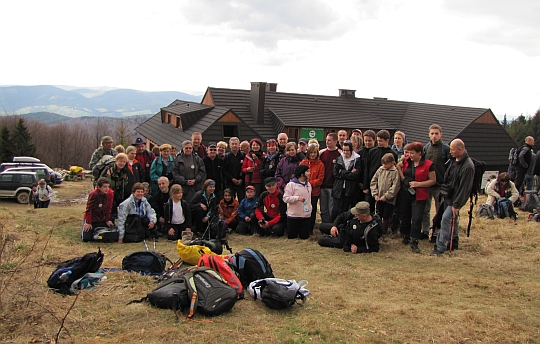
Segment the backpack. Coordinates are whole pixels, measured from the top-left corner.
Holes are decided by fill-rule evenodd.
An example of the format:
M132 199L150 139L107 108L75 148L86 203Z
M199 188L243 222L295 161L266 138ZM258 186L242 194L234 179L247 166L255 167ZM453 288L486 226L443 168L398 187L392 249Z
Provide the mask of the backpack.
M47 282L48 287L55 290L55 291L64 295L70 295L74 294L77 287L77 283L88 274L96 273L101 266L104 256L99 247L98 248L98 252L92 253L88 253L81 257L76 258L60 263L50 276Z
M495 207L496 212L497 216L501 219L506 218L508 218L506 217L513 218L515 222L517 219L517 214L514 209L512 202L509 199L505 198L501 198L495 202Z
M478 208L477 212L477 216L480 217L486 217L491 220L493 220L495 217L495 211L494 206L493 206L489 204L481 204Z
M194 239L188 243L189 246L196 245L208 247L211 251L219 255L223 254L223 246L232 253L232 250L228 244L228 241L224 240L216 239L204 240L206 239Z
M196 310L202 314L212 316L219 315L232 309L237 300L237 291L227 283L219 273L207 267L198 267L190 270L184 275L189 298L191 301L189 313L187 318L191 320Z
M218 272L230 286L234 288L237 292L239 300L244 298L244 292L242 284L238 276L231 266L229 262L225 260L220 256L216 255L210 255L204 254L199 260L197 266L198 267L206 266Z
M190 302L188 295L184 277L176 277L165 281L149 293L143 299L130 301L128 304L135 303L140 303L146 300L153 306L164 309L171 309L176 312L176 311L188 306Z
M484 161L479 160L472 158L470 158L474 166L474 174L473 183L470 194L471 197L477 197L480 192L482 185L482 179L484 174L486 170L486 165Z
M267 278L265 279L257 280L250 283L249 288L249 293L255 300L260 299L268 308L279 310L291 307L298 300L302 300L304 303L309 291L303 287L307 286L307 281L303 280L297 283L295 280L287 280L275 278Z
M529 191L525 191L525 201L521 204L519 205L519 209L523 211L533 213L535 209L540 209L540 200L538 196L538 194L536 190L527 190Z
M125 227L123 242L127 243L140 242L144 240L146 234L141 221L141 217L136 214L129 214L126 219L124 229Z
M274 276L271 265L262 253L257 250L248 248L228 257L231 263L233 268L238 275L244 288L248 288L250 283L256 280L267 278L273 278Z
M113 166L115 161L115 157L111 155L104 155L96 164L92 169L92 175L94 182L94 186L101 175L102 173L105 169Z
M516 166L520 165L519 160L519 155L524 146L522 146L518 148L512 148L510 151L509 156L509 160L512 165ZM511 158L510 156L511 154Z
M208 225L202 236L203 239L218 239L225 238L227 234L226 230L227 229L223 230L223 225L224 221L219 214L212 216L210 220L209 221Z
M152 251L147 250L143 251L139 251L133 252L125 256L122 261L122 269L131 272L136 272L145 275L150 275L155 276L160 275L164 272L166 265L167 260L172 264L173 264L169 259L162 254Z
M106 243L117 242L119 238L119 233L117 227L98 227L94 229L94 232L93 241L102 242Z

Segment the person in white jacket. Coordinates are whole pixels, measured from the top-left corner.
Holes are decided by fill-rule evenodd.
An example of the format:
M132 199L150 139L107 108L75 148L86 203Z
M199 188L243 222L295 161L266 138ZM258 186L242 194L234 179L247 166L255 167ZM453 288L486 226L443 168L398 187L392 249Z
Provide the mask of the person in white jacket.
M488 197L486 203L492 205L496 204L496 201L503 197L509 199L513 203L518 199L519 193L514 183L510 179L509 175L504 172L498 175L497 179L493 181L487 186L486 191Z
M312 210L311 199L311 195L312 187L308 181L310 174L309 167L306 165L299 165L293 170L294 178L291 179L285 187L284 191L283 200L287 205L287 220L288 238L293 239L298 237L301 239L309 239L310 227L311 222L310 219Z

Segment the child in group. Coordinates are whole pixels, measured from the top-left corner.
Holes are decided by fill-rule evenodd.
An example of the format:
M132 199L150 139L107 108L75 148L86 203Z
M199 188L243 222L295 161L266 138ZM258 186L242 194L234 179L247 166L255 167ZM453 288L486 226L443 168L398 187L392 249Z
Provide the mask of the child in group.
M256 205L254 223L256 230L260 236L283 236L285 232L287 219L286 214L287 206L283 200L283 194L277 187L277 180L273 177L269 177L265 179L265 186L266 190L260 195Z
M393 212L400 186L400 180L399 173L395 165L394 155L391 153L386 153L381 159L382 166L377 170L371 181L370 187L372 195L376 202L376 211L382 219L382 229L384 234L386 234L388 230L390 220L392 217Z
M37 191L37 183L33 183L32 185L32 189L29 195L29 201L28 203L29 205L33 203L34 207L34 209L39 208L39 199Z
M310 176L309 166L305 165L298 165L294 170L294 177L286 184L283 196L283 200L287 205L287 219L288 239L294 239L298 237L301 239L309 239L311 219L312 206L311 201L311 193L312 189L311 185L308 181Z
M233 198L231 189L228 188L224 190L224 194L223 198L220 202L218 207L218 211L224 221L223 226L223 232L230 233L236 229L239 223L237 215L239 204L237 200Z
M168 240L176 241L184 231L191 232L191 212L188 203L182 199L183 191L181 185L175 184L170 188L170 197L164 206L164 218L166 231Z
M256 191L254 186L248 185L245 190L246 190L245 197L240 203L237 209L237 215L239 222L236 228L236 233L240 234L249 235L254 234L254 226L252 216L254 215L254 211L256 204L257 199L255 197Z

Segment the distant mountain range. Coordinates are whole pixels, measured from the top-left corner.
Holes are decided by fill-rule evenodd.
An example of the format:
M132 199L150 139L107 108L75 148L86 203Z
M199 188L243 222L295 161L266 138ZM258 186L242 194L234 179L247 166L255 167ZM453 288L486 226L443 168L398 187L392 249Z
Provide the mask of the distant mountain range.
M140 115L152 115L158 112L160 108L165 107L177 99L181 100L199 102L201 97L185 93L172 91L160 92L146 92L128 89L92 88L78 88L67 86L10 86L0 87L0 115L21 115L33 113L46 112L69 117L95 116L122 117Z

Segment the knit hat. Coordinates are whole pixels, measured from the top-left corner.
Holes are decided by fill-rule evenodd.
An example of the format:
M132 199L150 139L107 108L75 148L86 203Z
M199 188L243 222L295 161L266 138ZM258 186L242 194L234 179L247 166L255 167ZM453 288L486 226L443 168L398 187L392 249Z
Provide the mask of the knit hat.
M257 138L254 138L250 140L250 147L251 147L253 142L257 142L261 148L262 150L263 144L261 140Z
M294 170L294 176L297 178L301 176L303 174L308 170L309 170L309 166L305 165L298 165Z

